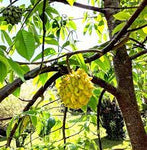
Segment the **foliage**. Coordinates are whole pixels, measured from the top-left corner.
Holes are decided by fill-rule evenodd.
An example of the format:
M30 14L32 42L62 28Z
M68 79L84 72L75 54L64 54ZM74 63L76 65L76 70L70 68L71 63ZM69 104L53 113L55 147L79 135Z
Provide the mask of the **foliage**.
M89 138L93 125L96 136L100 132L97 128L98 118L98 98L101 93L101 88L107 89L108 92L110 91L109 86L116 90L117 84L117 80L115 74L115 69L112 62L115 54L116 47L125 46L132 62L133 82L136 94L137 100L140 110L144 109L143 106L143 101L147 96L147 90L146 86L147 80L147 69L146 47L146 37L147 29L146 25L147 15L147 8L144 9L127 30L125 34L129 33L129 39L125 40L125 35L112 44L113 40L120 32L124 27L133 14L141 2L138 0L127 1L121 0L119 5L123 8L105 8L117 11L113 16L116 23L115 27L112 32L113 39L109 35L107 22L105 12L103 0L89 0L80 6L78 0L74 0L60 1L69 4L71 9L75 5L78 7L82 7L89 9L88 5L90 5L91 11L84 11L83 18L75 18L67 15L63 15L62 11L57 7L52 4L55 0L45 1L47 0L31 0L26 2L11 3L7 6L0 8L0 84L0 93L6 87L5 95L13 94L18 99L26 102L26 105L21 106L22 113L18 112L15 114L7 110L6 111L1 108L3 104L0 107L3 113L0 117L7 117L8 114L13 117L7 128L7 143L12 135L16 142L12 147L14 148L23 146L25 148L28 142L31 144L31 149L74 149L90 149L92 144L92 149L97 149L98 145L93 138ZM60 82L66 82L59 77L69 73L69 69L76 70L81 67L86 72L85 76L81 73L86 79L87 75L97 78L98 80L97 84L92 92L88 87L87 82L82 82L80 85L87 96L86 102L82 108L82 115L78 113L77 114L66 112L60 98L67 88L65 86L60 89L59 96L55 85L59 86ZM87 41L88 44L96 38L96 44L91 48L87 48L79 51L79 46L82 42L81 41L87 36L91 37L91 41ZM26 84L29 79L32 79L28 88L22 90L22 83ZM32 137L38 138L40 143L43 141L43 146L32 142ZM104 98L113 99L115 95L110 95L114 92L110 92L105 94ZM20 98L22 94L27 95L27 90L34 91L27 97ZM81 137L71 140L71 138L81 133L83 133ZM11 103L14 106L18 104L14 98ZM69 92L76 91L76 87L72 87ZM6 105L7 109L14 110L11 106ZM83 100L85 96L81 94L79 99ZM81 23L82 29L79 34L79 27ZM4 0L0 0L0 4L5 4ZM81 40L77 36L77 34L82 36ZM143 52L145 52L138 56L135 55ZM17 127L13 134L14 126ZM81 104L80 106L72 108L81 108ZM87 112L88 107L91 111ZM60 135L62 130L63 137ZM69 7L64 6L66 10ZM106 47L110 49L105 51ZM98 59L95 59L95 54ZM79 25L78 21L80 19Z

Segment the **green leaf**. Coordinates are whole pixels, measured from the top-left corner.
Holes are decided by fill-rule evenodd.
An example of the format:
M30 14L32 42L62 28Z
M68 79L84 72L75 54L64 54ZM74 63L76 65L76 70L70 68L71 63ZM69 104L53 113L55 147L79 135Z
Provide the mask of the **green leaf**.
M0 55L4 56L4 51L6 51L6 46L2 45L0 45Z
M7 75L7 73L9 65L7 60L4 56L0 55L0 82L2 83Z
M18 88L12 93L15 97L19 97L20 95L20 87Z
M124 27L125 23L124 21L123 23L122 23L118 25L113 29L112 34L113 35L118 32Z
M69 3L72 7L73 5L76 0L67 0L68 4Z
M39 77L39 83L40 81L42 85L44 85L48 78L48 74L40 74Z
M56 53L56 51L52 48L48 48L44 50L44 57L49 56L55 55ZM36 56L33 60L32 62L36 61L37 60L42 58L42 52Z
M142 29L145 34L147 34L147 27L145 27Z
M7 67L4 63L0 61L0 82L2 83L7 75L7 68L6 70Z
M16 119L12 118L7 127L6 133L7 137L7 139L10 135L10 134L14 120Z
M37 121L36 130L39 136L41 135L41 131L43 130L44 125L41 121Z
M68 46L70 45L70 41L66 41L62 46L62 50L63 49Z
M77 29L77 27L74 21L70 20L68 23L68 27L69 27L75 30Z
M6 31L2 30L1 31L4 36L5 40L6 40L8 45L11 46L13 45L13 43L9 35Z
M115 19L120 20L128 20L130 18L130 14L126 12L120 12L116 14L114 15L113 15Z
M90 26L90 23L87 23L84 28L83 32L84 36L87 32Z
M48 6L46 9L46 13L50 16L52 16L51 13L58 15L59 15L58 11L52 7Z
M65 38L66 29L63 27L61 27L60 30L60 36L63 41Z
M94 111L96 111L97 105L97 101L98 101L96 97L94 96L93 95L90 99L90 102L89 100L88 106L90 106L90 108Z
M78 54L76 55L75 55L78 62L79 62L80 66L80 68L84 69L87 73L87 71L88 70L86 64L84 60L84 58L82 54Z
M56 123L54 118L53 117L49 117L51 118L47 119L46 124L45 135L49 134L49 133L51 129L55 124Z
M45 41L47 44L56 45L58 46L58 41L54 39L47 37L46 36Z
M16 74L20 77L22 81L25 81L24 77L24 73L23 69L19 66L19 64L15 62L11 59L8 59L9 64Z
M17 116L16 116L12 118L7 127L6 134L8 139L8 137L9 137L14 124L14 123L18 121L19 117Z
M37 123L37 117L35 115L31 115L31 117L30 115L31 121L34 127L36 127Z
M32 57L34 53L35 49L35 40L33 34L30 32L28 32L24 30L21 30L17 33L15 41L15 46L17 51L20 55L28 60L30 60Z

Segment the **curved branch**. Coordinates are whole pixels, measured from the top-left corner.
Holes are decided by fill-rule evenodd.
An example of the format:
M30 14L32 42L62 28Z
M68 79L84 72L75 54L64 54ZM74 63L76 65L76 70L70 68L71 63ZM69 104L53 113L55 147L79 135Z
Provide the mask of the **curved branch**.
M2 102L2 100L6 98L6 97L14 92L17 88L21 86L22 83L23 85L23 81L19 78L17 78L17 79L12 82L13 83L8 84L2 88L0 90L0 102ZM31 79L37 76L40 68L39 66L38 68L36 68L30 71L26 74L25 73L24 79L27 80ZM59 67L48 66L48 67L46 66L42 68L40 72L40 74L47 72L56 71L60 70L59 69ZM65 67L64 68L66 71Z
M128 30L126 31L131 32L136 31L143 28L147 26L147 24L141 26L140 27Z
M0 121L4 121L12 119L12 117L9 117L5 118L0 118Z
M74 6L85 9L94 11L102 13L105 13L105 10L102 8L100 8L96 7L83 4L76 2L74 2L73 6ZM62 3L70 5L69 4L66 0L51 0L49 1L50 3L54 2L58 2Z
M94 76L92 80L91 81L95 84L103 88L108 92L115 96L115 97L119 95L119 93L117 89L118 88L116 88L112 85L101 79L95 76Z
M131 56L130 59L132 60L137 58L147 53L147 49L144 50L136 54Z
M99 149L102 150L102 145L100 131L100 110L102 99L105 93L105 89L103 89L100 95L97 106L97 132L99 147Z
M66 124L66 121L68 108L66 107L65 107L63 119L63 124L62 129L63 137L64 145L66 144L66 131L65 133L66 126L65 128ZM64 147L65 150L66 146L64 146Z
M105 47L104 48L102 51L103 54L105 54L111 50L112 50L114 46L123 36L124 35L127 33L127 30L132 24L140 14L144 8L145 8L147 4L147 0L143 0L143 1L131 17L125 25L116 36L112 39L110 43ZM88 58L87 58L86 62L90 62L97 59L101 57L99 54L96 54L92 56Z
M88 49L90 50L81 50L70 52L67 53L57 57L43 62L44 64L55 61L66 56L72 57L71 56L76 54L83 53L91 52L100 53L98 54L102 56L103 55L101 51L92 49ZM37 65L43 63L41 62L34 62L30 63L24 62L18 62L17 60L17 64L18 63L21 65L33 65L31 64Z
M48 80L47 81L44 86L41 87L35 94L32 99L25 107L23 111L24 112L29 110L31 106L35 103L38 98L41 97L48 87L57 79L62 76L62 73L58 72L55 74ZM19 124L22 120L22 118L19 118L18 122L14 124L13 128L12 129L9 138L8 136L6 147L9 147L11 143L12 139Z

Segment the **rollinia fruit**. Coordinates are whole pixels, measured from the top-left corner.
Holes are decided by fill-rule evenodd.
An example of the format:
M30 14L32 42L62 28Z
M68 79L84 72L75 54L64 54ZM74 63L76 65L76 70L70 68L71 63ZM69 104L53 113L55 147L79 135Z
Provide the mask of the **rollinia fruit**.
M12 24L12 25L16 24L21 21L22 13L23 13L21 8L20 8L16 6L11 6L7 8L6 8L3 13L3 17L4 17L6 22Z
M92 95L92 92L94 87L91 81L92 78L88 76L84 70L80 69L76 70L78 71L71 71L73 72L69 74L64 76L61 80L61 82L59 86L59 95L65 106L74 109L78 109L87 104L89 100Z

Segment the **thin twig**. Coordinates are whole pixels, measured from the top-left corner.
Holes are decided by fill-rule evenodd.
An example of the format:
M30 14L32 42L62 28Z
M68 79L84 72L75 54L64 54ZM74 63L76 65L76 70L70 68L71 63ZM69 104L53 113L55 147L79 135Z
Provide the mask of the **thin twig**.
M69 61L70 55L67 55L66 57L66 61L68 72L69 73L71 73L70 65Z
M140 46L138 47L145 48L145 45L144 44L140 42L135 39L131 38L129 38L129 39L138 44L137 47Z
M63 125L62 130L63 134L64 148L65 150L66 146L66 144L65 146L66 142L66 135L65 128L66 122L67 112L68 108L66 107L65 107L63 121Z
M100 95L97 106L97 132L99 147L99 149L102 150L102 146L100 132L100 111L101 103L103 96L105 92L105 89L103 89Z
M143 10L146 6L147 4L147 0L143 0L142 2L137 9L126 23L125 25L118 33L111 41L106 47L104 47L102 51L103 55L110 51L111 51L111 48L112 50L114 46L127 32L127 30L133 23ZM85 60L86 63L88 63L97 59L101 57L101 55L97 54L94 55L90 57L86 59L88 60Z
M43 105L42 107L44 107L53 103L60 100L61 99L57 99L52 101L51 101L48 103Z
M80 131L76 133L66 137L66 139L70 138L81 133L84 129L80 130ZM63 138L57 141L54 141L54 143L59 142L65 139L63 139Z
M21 30L23 28L25 23L30 16L32 12L40 2L40 0L38 0L35 4L31 10L29 10L29 12L26 17L21 26Z
M136 54L131 56L130 59L133 60L147 53L147 49L144 50Z
M5 118L0 118L0 121L4 121L12 119L12 117L9 117Z
M42 62L45 64L50 62L55 61L59 59L67 56L68 55L72 56L73 55L77 54L82 53L92 52L99 53L99 55L103 55L101 51L97 50L93 50L92 49L88 50L81 50L70 52L67 53L55 58ZM41 62L34 62L30 63L24 62L19 62L17 60L17 63L21 64L19 65L23 64L24 66L24 64L29 65L33 65L31 64L37 65L43 63Z
M26 100L21 98L17 98L20 100L24 102L30 102L32 100Z
M102 10L113 9L121 10L120 9L122 10L127 9L135 9L139 7L137 6L133 6L135 7L106 7Z
M44 59L44 50L45 42L46 30L45 23L46 25L45 18L45 14L46 4L46 0L44 0L43 3L42 17L42 23L43 29L43 33L42 42L43 40L42 45L42 58L40 68L41 71L43 65Z
M127 32L131 32L136 31L143 28L147 26L147 24L146 24L144 25L143 25L137 28L132 29L128 29Z
M105 13L105 10L102 8L100 8L88 5L83 4L76 2L75 1L73 5L77 7L90 10L102 13ZM66 0L51 0L49 1L50 3L55 2L60 2L66 4L70 5L69 4Z
M44 86L43 86L36 92L31 101L27 104L23 110L23 112L25 112L29 110L31 106L35 103L38 98L41 97L46 90L55 80L61 76L63 75L59 72L55 74L48 80L47 81ZM12 129L9 138L8 136L6 147L10 147L11 142L14 135L19 124L22 120L22 118L19 118L18 122L15 123Z

